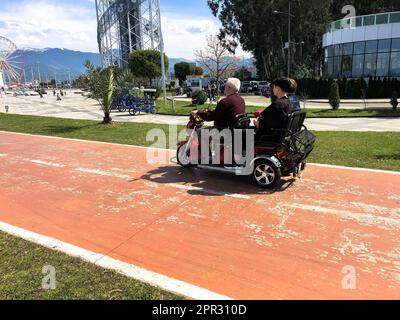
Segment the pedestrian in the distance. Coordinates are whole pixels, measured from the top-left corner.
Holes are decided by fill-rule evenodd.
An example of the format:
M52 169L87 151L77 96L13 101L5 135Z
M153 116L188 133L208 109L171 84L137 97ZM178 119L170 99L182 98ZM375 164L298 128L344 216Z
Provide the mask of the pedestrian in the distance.
M212 101L216 101L217 89L216 83L213 83L211 87L211 97Z

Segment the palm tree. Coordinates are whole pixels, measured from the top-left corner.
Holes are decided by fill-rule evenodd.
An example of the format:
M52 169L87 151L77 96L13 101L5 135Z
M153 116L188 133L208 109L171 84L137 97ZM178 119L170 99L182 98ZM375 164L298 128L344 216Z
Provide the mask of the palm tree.
M95 68L93 64L89 61L85 61L84 65L86 69L86 80L84 83L85 88L89 91L88 97L97 100L101 106L104 114L103 124L108 124L112 123L111 112L111 108L114 89L114 69L111 67L103 69L99 68Z

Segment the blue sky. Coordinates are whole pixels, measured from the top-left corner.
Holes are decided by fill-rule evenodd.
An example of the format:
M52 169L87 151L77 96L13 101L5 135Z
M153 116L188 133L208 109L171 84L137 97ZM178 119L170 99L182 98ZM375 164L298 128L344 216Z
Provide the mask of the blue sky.
M92 52L98 52L96 32L97 28L95 7L94 0L0 0L0 35L7 37L16 43L18 47L29 47L36 48L57 47ZM204 47L206 35L217 34L220 27L220 21L212 15L206 0L161 0L163 33L164 33L166 52L171 57L193 59L195 51Z

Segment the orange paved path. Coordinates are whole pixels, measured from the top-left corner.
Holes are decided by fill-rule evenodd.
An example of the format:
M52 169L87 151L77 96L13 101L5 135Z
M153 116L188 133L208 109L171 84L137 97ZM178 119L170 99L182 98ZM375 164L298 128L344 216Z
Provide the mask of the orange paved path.
M302 179L284 191L270 193L253 188L245 178L204 171L186 171L173 164L161 166L147 164L145 148L57 139L0 132L0 221L64 241L234 298L245 299L263 299L400 298L400 175L331 168L309 167ZM348 264L357 269L357 290L344 290L341 285L344 275L340 272Z

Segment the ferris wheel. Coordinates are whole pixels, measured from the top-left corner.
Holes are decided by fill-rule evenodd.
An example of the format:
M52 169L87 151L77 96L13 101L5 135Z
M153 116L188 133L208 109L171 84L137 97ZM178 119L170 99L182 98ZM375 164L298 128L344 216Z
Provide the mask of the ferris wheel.
M18 53L16 45L8 39L4 37L0 36L0 83L2 79L4 84L11 85L19 84L22 78L24 65L20 55Z

